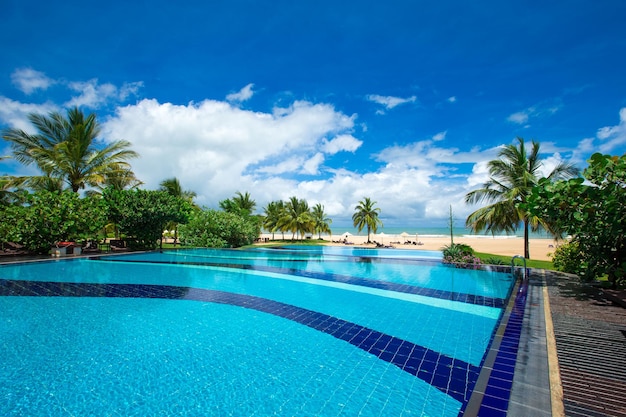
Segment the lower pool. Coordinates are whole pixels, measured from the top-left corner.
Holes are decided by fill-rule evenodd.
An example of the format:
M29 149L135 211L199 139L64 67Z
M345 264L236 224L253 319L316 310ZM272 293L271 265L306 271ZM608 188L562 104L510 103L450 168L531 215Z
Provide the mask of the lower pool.
M381 416L404 415L457 416L467 402L514 280L506 273L455 269L440 263L441 254L413 251L336 249L315 247L268 250L184 250L5 265L0 267L0 355L4 363L0 371L0 415L116 415L127 416L164 415L233 415L237 416L298 415L325 416L348 415Z

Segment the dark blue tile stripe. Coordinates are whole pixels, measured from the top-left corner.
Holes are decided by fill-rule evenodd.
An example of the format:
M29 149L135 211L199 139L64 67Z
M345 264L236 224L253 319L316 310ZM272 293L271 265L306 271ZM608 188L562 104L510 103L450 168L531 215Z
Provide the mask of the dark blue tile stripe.
M315 279L349 284L353 285L424 296L434 298L498 308L503 308L505 299L434 289L379 280L367 279L343 275L307 271L294 268L281 268L277 267L242 264L203 262L151 261L133 260L129 259L99 258L100 261L104 260L112 262L129 262L163 264L206 266L250 270L283 274Z
M212 290L184 287L130 284L100 284L43 282L12 280L0 280L0 296L55 296L78 297L119 297L142 298L179 299L227 304L252 309L285 318L307 326L349 343L421 379L464 404L468 401L479 374L479 367L384 333L350 322L321 313L259 297Z
M523 280L515 297L513 308L510 314L502 339L501 344L490 375L482 402L477 416L488 417L506 417L514 374L521 332L523 325L523 318L526 305L528 286L528 282Z

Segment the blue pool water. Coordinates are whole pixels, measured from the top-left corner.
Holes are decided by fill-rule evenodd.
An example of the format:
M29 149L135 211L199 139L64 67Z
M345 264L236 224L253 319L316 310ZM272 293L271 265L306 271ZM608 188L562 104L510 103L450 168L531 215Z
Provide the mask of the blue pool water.
M513 281L508 274L450 268L440 263L441 254L434 252L315 247L305 250L300 247L275 250L187 250L8 265L0 266L0 355L5 363L0 370L0 415L238 415L354 415L377 416L399 415L456 416L468 398Z

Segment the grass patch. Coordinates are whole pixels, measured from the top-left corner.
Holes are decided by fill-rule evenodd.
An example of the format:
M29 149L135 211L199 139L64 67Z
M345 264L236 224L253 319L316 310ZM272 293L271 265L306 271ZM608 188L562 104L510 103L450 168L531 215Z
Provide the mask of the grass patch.
M506 265L510 266L512 257L508 256L497 255L486 253L482 253L476 252L475 255L479 257L484 264L488 260L500 260L502 265ZM528 259L526 262L526 266L529 268L533 268L551 270L555 270L553 263L550 261ZM516 265L522 265L522 259L516 259Z

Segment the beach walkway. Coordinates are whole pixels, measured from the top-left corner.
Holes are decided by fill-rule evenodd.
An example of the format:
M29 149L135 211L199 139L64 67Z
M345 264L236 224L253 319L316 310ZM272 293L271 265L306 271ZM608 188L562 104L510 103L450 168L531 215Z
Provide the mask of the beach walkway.
M546 273L546 279L563 392L563 403L566 416L602 417L607 416L626 417L626 308L612 302L601 290L581 284L577 278L554 273Z

